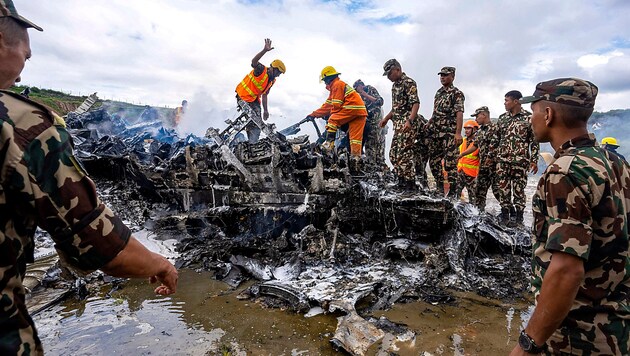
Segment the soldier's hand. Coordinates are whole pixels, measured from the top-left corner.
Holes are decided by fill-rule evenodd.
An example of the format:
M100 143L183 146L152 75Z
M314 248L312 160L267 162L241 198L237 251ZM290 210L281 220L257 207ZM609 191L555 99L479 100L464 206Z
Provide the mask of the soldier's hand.
M462 143L463 142L462 135L460 133L456 133L454 138L455 140L455 144L458 148Z
M380 128L384 128L386 126L387 122L387 120L385 119L383 119L379 121L378 125Z
M531 171L533 174L537 174L538 170L538 168L537 164L533 163L531 163L530 166Z
M265 120L265 121L269 118L269 114L266 110L263 114L263 120Z
M178 273L175 267L162 256L160 263L160 272L154 276L150 277L150 283L160 282L162 284L155 289L155 293L162 295L169 295L175 293L177 288L178 278Z
M411 130L412 128L411 122L408 120L406 120L402 130L403 132L407 132Z
M272 47L271 43L272 43L270 39L266 38L265 40L265 44L264 49L265 51L269 51L274 49L274 47Z

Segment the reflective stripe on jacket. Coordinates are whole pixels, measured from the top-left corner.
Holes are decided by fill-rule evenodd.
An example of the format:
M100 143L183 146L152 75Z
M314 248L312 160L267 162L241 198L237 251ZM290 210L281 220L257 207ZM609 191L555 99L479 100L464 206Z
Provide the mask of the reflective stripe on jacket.
M363 116L367 117L367 111L364 103L362 99L355 89L338 78L336 78L326 87L330 92L329 96L325 103L318 109L309 115L311 116L318 117L322 117L330 115L334 115L340 118Z
M265 68L261 75L256 77L253 70L247 75L243 79L236 87L236 92L244 101L249 102L253 102L259 98L261 94L266 94L275 82L275 79L269 82L269 77L267 72L269 68Z
M477 149L471 153L460 158L458 162L458 171L463 170L466 175L473 177L477 177L479 172L479 149ZM463 141L459 148L459 152L461 153L467 150L470 145L468 143L467 138L463 138Z

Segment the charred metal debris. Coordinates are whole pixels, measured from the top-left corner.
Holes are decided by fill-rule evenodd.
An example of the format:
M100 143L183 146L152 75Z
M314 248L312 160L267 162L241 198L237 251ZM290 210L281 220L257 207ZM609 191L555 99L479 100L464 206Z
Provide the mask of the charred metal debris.
M213 271L216 277L235 287L245 280L253 278L259 281L241 294L241 298L257 298L271 306L287 307L301 313L340 313L339 326L332 343L353 354L363 354L368 347L389 334L374 321L368 322L360 316L402 301L421 299L434 303L454 302L448 291L454 289L473 291L484 296L502 298L518 297L528 286L527 271L530 246L528 233L523 229L506 228L497 224L494 217L479 214L471 205L420 193L396 192L393 175L377 170L368 162L359 167L348 167L348 154L322 155L307 136L287 137L254 117L245 109L222 130L210 128L204 138L192 136L180 139L175 130L164 128L159 117L146 113L134 123L109 113L106 104L100 109L69 117L67 123L75 139L75 150L89 174L108 192L108 202L127 220L150 229L161 239L177 238L179 255L178 266ZM254 144L244 141L241 131L250 120L259 126L267 136ZM291 134L299 132L294 125L282 131Z

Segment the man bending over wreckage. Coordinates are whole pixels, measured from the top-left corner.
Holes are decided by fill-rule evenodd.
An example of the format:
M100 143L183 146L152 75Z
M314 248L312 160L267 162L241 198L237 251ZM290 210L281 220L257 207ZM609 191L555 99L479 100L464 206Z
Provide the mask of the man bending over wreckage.
M42 355L43 348L32 319L26 309L23 281L27 264L34 260L34 233L38 226L50 233L62 260L83 272L99 269L110 275L120 277L150 277L152 282L162 282L155 290L157 294L168 295L176 292L178 274L173 265L163 257L148 250L132 236L130 231L116 215L99 200L94 185L72 153L72 139L66 130L64 121L45 107L9 91L0 90L0 288L0 355ZM0 89L7 89L20 80L20 74L31 54L27 28L42 29L18 14L12 0L0 0Z

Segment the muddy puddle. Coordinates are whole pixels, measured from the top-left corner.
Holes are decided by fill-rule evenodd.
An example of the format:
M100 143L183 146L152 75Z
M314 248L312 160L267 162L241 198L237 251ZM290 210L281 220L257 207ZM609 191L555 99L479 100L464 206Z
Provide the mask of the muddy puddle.
M71 298L35 316L47 355L300 355L337 355L329 340L334 334L338 315L322 314L311 317L285 310L265 308L256 302L239 300L237 296L247 285L234 290L225 284L213 279L209 273L181 270L178 294L170 297L154 296L151 287L143 280L130 280L119 290L111 292L111 287L103 288L83 302ZM416 355L424 353L436 355L474 355L505 354L512 349L529 305L526 301L508 303L484 298L468 293L455 294L455 301L447 304L433 304L421 302L398 304L388 311L378 311L370 315L376 318L384 317L393 322L405 325L417 335L404 342L398 342L395 346L398 355ZM373 355L380 354L377 348L367 353Z

